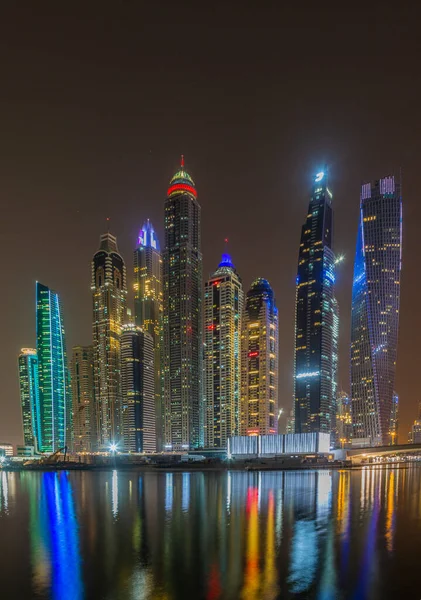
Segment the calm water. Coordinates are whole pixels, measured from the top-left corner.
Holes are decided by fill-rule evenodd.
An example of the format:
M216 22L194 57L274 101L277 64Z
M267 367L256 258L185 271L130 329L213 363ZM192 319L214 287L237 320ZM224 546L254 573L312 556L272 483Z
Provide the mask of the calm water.
M2 600L35 598L60 600L121 599L208 599L275 599L279 598L358 599L421 599L421 467L413 466L408 468L366 469L354 472L178 473L141 474L133 472L35 473L0 473L0 579Z

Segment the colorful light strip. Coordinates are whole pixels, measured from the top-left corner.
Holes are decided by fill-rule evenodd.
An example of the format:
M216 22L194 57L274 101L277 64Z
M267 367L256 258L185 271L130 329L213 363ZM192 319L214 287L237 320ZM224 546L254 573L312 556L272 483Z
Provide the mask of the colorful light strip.
M197 194L196 190L192 186L185 184L174 184L169 187L167 193L168 196L175 192L182 192L184 191L190 193L196 198L197 198Z

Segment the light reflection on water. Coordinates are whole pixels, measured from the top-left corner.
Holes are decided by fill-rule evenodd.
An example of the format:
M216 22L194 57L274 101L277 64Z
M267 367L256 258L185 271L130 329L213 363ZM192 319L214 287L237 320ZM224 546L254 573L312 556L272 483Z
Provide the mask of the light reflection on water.
M325 600L347 598L392 599L405 583L405 598L418 598L417 559L421 550L421 468L396 469L390 467L386 469L366 468L354 472L302 471L298 472L158 473L118 472L0 473L0 575L5 597L31 598L59 600L122 599L274 600L278 598L314 598Z

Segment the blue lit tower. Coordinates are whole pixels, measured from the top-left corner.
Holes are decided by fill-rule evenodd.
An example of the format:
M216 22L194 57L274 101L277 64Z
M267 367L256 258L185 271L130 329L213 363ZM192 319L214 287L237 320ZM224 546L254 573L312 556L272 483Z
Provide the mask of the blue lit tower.
M165 203L165 248L163 254L164 310L163 319L163 366L164 388L164 440L166 449L194 448L203 444L203 434L200 427L203 412L202 391L202 362L203 357L202 336L202 265L200 219L200 207L194 181L185 169L183 156L180 168L171 179Z
M390 427L394 409L393 403L399 320L402 226L402 202L400 186L393 175L362 186L360 202L360 213L354 269L352 304L350 373L351 381L351 402L354 439L364 438L374 445L390 444L393 437Z
M94 255L92 262L92 277L91 286L93 301L93 339L94 393L95 401L91 417L91 443L92 449L109 449L110 444L118 443L122 439L120 367L120 335L125 316L127 290L126 285L126 270L124 261L118 250L116 237L108 232L100 236L100 247Z
M53 452L67 445L71 446L72 426L72 406L63 319L61 302L58 294L46 286L36 282L36 324L38 367L40 437L38 441L38 450L42 452Z
M273 291L268 281L262 278L257 278L252 284L246 295L242 321L241 348L241 391L240 414L240 434L248 436L278 434L278 312Z
M299 253L296 286L295 355L294 391L295 405L295 429L296 433L317 432L333 433L335 429L335 416L339 313L334 291L335 275L335 256L332 249L333 226L332 194L328 186L328 174L326 170L317 174L314 179L307 217L302 229Z
M39 390L38 377L38 367L37 350L29 348L22 348L21 352L18 359L20 392L24 441L24 445L37 447L41 435L40 430Z
M205 423L205 446L226 448L228 437L239 434L240 374L241 355L240 351L242 314L244 297L241 280L237 273L230 256L225 252L218 267L205 284L204 312L205 326L205 396L206 400Z
M135 324L152 336L154 347L154 377L156 428L157 451L162 449L162 424L163 420L162 405L162 375L161 360L162 338L163 297L162 282L162 261L159 243L156 233L150 221L147 219L139 234L137 247L134 252L134 292Z

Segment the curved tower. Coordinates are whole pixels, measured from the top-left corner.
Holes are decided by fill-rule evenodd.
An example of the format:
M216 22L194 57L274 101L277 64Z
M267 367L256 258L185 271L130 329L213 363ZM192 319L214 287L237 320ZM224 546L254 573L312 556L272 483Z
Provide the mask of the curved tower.
M121 423L120 357L120 336L125 313L127 291L126 286L126 270L124 262L118 250L116 237L108 232L100 236L100 246L92 261L93 328L94 377L95 397L95 415L91 415L91 436L92 442L97 441L97 449L108 449L110 444L118 442L122 436ZM95 450L95 443L91 445Z
M151 222L148 219L139 232L137 248L134 252L134 294L135 324L152 336L154 348L154 388L156 423L156 438L157 450L162 450L163 443L162 436L163 421L162 402L162 370L161 366L162 334L163 298L162 281L162 260L158 238Z
M37 281L36 286L36 322L39 398L39 426L38 451L43 452L54 452L66 446L72 447L72 406L64 327L61 301L58 293ZM37 425L34 432L37 436Z
M237 273L230 256L225 252L217 269L205 284L204 312L205 316L205 395L206 399L205 422L205 445L210 448L215 447L226 448L229 436L238 435L239 425L240 385L240 372L241 356L240 352L241 324L244 297L241 280Z
M202 368L202 266L200 223L200 207L194 182L186 170L182 156L180 168L171 179L165 203L165 248L163 254L164 310L163 321L164 432L164 449L181 449L194 448L203 445Z
M299 252L296 285L295 351L294 395L295 401L295 429L297 433L319 432L332 433L332 442L334 444L337 383L338 330L339 326L338 307L334 292L335 276L335 256L332 249L333 235L333 221L332 194L328 186L328 175L326 170L317 174L314 179L307 217L302 229Z
M243 315L241 343L241 414L240 433L247 436L274 434L278 433L278 312L273 291L267 279L258 278L252 284L250 289L247 293Z
M393 402L397 351L399 317L402 234L402 202L400 184L391 176L362 186L360 202L360 214L356 253L355 257L352 302L351 341L351 403L353 427L353 437L371 445L386 445L394 441L394 425L390 425L396 420L396 402Z

